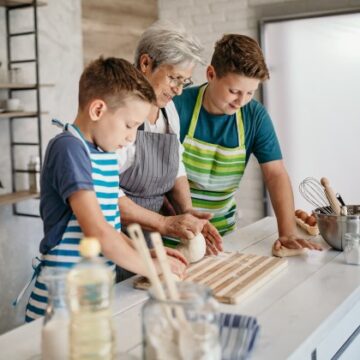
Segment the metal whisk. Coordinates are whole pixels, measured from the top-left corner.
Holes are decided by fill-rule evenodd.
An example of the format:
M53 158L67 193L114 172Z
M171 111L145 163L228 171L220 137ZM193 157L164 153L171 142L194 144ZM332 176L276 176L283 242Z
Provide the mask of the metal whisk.
M323 186L320 181L315 178L311 177L307 177L301 182L299 186L299 190L304 199L308 201L312 205L316 208L320 208L323 213L331 215L335 213L332 208L326 195L325 190Z

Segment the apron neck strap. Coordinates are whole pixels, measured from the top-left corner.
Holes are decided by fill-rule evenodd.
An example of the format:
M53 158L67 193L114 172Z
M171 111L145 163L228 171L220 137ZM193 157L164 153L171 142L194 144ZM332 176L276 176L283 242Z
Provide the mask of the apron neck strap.
M194 137L195 131L201 108L203 102L203 98L207 85L208 84L205 84L199 88L199 90L192 116L188 132L189 137ZM236 113L236 120L238 132L238 141L239 147L244 147L245 145L244 134L244 130L241 111L240 108Z
M167 133L169 133L169 127L170 129L169 123L168 116L165 108L160 108L160 110L165 120L166 124ZM138 130L143 131L144 131L145 125L145 123L143 123L139 126Z
M90 157L90 150L81 132L77 126L67 123L63 124L60 120L56 119L52 119L52 124L59 127L63 129L63 131L67 131L77 138L83 143L88 154Z
M198 119L202 104L203 98L204 93L207 86L207 83L199 88L199 90L192 116L188 132L188 134L190 137L194 137L194 135Z

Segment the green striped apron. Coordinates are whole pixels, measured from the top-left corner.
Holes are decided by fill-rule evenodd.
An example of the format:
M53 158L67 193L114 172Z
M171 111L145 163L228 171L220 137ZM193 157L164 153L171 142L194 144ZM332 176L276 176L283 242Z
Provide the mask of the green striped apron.
M203 97L206 85L200 88L194 109L188 132L183 143L184 148L183 159L187 174L190 186L193 207L200 211L212 212L213 216L211 222L218 230L222 235L234 230L236 218L236 205L234 196L244 172L246 164L246 159L245 136L241 110L236 111L236 118L238 133L238 146L234 148L229 148L199 140L194 137Z

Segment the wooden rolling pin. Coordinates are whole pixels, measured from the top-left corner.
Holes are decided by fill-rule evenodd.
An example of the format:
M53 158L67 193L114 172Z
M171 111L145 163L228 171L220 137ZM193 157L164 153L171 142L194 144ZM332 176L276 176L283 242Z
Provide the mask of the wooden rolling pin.
M340 205L333 190L330 186L329 180L327 178L323 177L320 181L324 188L325 192L325 194L328 200L333 211L336 215L340 215L341 214L341 210Z

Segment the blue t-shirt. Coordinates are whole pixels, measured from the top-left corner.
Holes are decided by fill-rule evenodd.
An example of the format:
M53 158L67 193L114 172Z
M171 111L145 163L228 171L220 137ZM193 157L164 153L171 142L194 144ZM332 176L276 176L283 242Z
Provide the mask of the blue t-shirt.
M68 198L75 192L79 190L94 190L92 176L92 167L90 158L84 145L80 140L70 133L66 131L53 138L49 143L46 152L41 177L40 214L44 224L44 237L40 244L40 253L45 254L60 242L67 225L73 213L71 208L68 202ZM87 143L91 152L100 152L93 144Z
M280 147L271 119L265 108L257 101L253 99L248 104L241 108L245 134L246 158L247 163L252 152L260 163L265 163L270 161L282 159ZM238 147L238 134L236 120L236 115L215 115L211 114L202 106L200 111L198 120L194 135L196 139L230 148ZM182 95L174 97L174 102L180 118L180 139L182 143L187 134L198 94L199 86L184 89Z

